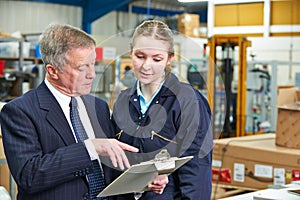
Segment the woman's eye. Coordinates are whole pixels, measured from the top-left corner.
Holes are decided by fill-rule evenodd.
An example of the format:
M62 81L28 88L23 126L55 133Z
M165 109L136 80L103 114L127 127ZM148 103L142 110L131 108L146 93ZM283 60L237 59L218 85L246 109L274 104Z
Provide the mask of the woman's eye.
M144 58L144 56L142 55L136 55L136 57L140 59Z

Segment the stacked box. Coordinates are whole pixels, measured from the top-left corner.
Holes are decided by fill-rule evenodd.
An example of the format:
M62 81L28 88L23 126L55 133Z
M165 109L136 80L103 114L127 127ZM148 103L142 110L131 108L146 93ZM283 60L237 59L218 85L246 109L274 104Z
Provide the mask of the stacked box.
M196 14L182 14L178 16L178 32L186 36L191 37L200 37L200 16Z
M269 134L264 134L240 137L236 138L229 138L216 140L214 141L213 164L213 181L227 186L246 188L255 190L260 189L265 189L272 185L284 185L300 179L300 149L293 149L277 146L275 143L276 134L272 133Z
M300 149L300 92L295 86L290 88L282 88L277 91L279 91L277 100L278 104L277 129L276 127L276 144L280 146L291 148L295 148Z

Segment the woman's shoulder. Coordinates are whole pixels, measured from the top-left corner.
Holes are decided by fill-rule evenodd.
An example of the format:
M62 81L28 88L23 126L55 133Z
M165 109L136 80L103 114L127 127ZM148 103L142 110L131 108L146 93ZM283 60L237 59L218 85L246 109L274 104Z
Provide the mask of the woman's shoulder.
M201 93L190 84L186 81L180 80L176 75L172 74L170 74L170 76L166 82L165 87L167 87L169 90L174 91L175 94L178 95L183 95L187 97L190 97L190 95L194 94L198 97L203 96Z
M200 91L195 88L190 84L189 83L184 81L180 81L173 73L172 76L168 77L170 78L167 85L170 87L168 89L172 91L177 97L177 99L181 99L181 101L186 102L193 102L197 101L206 106L207 107L209 107L208 101L206 96L203 95Z

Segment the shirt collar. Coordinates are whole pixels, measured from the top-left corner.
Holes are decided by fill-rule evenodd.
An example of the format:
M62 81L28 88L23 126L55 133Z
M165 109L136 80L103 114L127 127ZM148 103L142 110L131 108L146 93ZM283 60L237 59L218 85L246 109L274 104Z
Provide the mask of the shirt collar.
M46 79L45 78L45 83L46 85L54 96L60 105L63 105L69 107L69 104L71 100L71 97L66 95L62 93L58 90Z
M149 102L146 103L146 101L140 89L140 83L141 82L137 81L137 94L140 98L138 99L140 100L141 112L144 114L147 110L153 100L157 94L161 89L163 84L165 83L163 82L161 83L156 91L153 95L151 99L150 98Z
M137 91L137 95L139 96L143 96L143 95L140 89L140 81L137 81L137 87L136 85L137 89L136 87Z
M137 81L137 87L136 85L137 89L136 87L137 91L137 95L140 96L144 98L144 97L141 91L140 86L140 81ZM159 86L155 93L154 94L151 99L152 100L161 89L163 84L164 84L164 80Z

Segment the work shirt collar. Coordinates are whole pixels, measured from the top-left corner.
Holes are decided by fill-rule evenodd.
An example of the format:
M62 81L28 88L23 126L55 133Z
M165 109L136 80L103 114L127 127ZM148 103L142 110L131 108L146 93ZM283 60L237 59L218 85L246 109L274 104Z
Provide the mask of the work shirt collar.
M146 102L146 100L142 93L142 92L140 88L140 83L141 82L137 81L137 95L139 96L141 111L142 114L145 114L150 105L154 98L161 89L164 82L161 83L156 91L148 102Z

